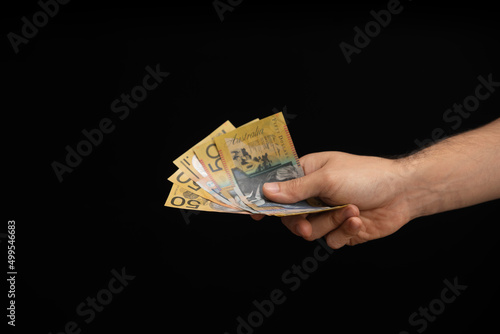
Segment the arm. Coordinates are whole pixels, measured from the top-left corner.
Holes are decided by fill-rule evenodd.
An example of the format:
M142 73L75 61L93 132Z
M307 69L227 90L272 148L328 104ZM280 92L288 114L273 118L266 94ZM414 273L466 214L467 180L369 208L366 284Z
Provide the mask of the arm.
M292 232L310 241L325 236L328 244L333 248L356 244L389 235L414 218L468 206L495 199L500 198L500 118L488 125L447 139L407 157L394 160L376 157L354 155L341 152L325 152L310 154L300 158L306 176L285 182L265 184L263 189L265 196L274 201L284 203L291 203L308 198L317 196L330 205L353 203L342 209L316 214L285 217L281 220Z
M404 195L409 205L411 219L418 217L464 207L495 199L500 198L500 118L485 126L447 139L408 157L398 160L403 178Z

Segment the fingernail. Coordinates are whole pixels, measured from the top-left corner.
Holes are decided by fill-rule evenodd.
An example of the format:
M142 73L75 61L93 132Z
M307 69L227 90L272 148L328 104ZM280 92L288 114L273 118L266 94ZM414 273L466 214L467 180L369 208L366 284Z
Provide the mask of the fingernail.
M302 236L300 230L299 226L298 224L295 228L295 231L298 236Z
M263 187L264 189L265 187L265 191L269 193L277 193L279 190L279 185L276 183L265 183Z

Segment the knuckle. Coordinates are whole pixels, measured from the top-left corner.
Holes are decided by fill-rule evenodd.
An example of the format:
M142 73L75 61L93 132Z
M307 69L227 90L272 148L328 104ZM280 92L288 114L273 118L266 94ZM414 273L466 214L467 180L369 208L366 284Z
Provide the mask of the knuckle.
M350 237L353 237L357 235L361 229L361 227L359 223L352 217L351 219L350 217L346 223L346 225L347 225L345 229L346 235Z
M296 198L302 187L302 179L300 178L296 178L298 179L294 179L287 181L286 182L286 191L287 195L291 198Z
M323 186L328 187L332 187L330 186L334 185L337 181L336 175L330 172L328 173L324 173L323 178L324 179Z

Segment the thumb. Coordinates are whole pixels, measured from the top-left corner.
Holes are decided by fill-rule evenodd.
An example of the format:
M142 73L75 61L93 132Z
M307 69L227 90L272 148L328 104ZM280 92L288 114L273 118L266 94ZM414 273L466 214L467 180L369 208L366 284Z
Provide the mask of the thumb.
M313 172L313 173L306 175L302 177L282 182L265 183L263 186L263 193L265 197L272 201L282 203L295 203L299 201L318 196L321 196L321 192L323 188L324 180L321 179L320 173Z

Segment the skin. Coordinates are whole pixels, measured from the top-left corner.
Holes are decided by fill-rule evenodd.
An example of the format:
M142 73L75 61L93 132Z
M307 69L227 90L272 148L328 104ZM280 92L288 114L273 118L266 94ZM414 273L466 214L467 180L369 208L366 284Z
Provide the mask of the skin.
M479 128L446 139L429 147L403 158L395 159L355 155L342 152L322 152L306 155L300 159L306 176L284 182L266 183L263 188L264 195L272 201L283 203L292 203L312 197L319 197L328 205L350 204L344 208L315 214L283 217L282 222L291 232L310 241L323 237L331 248L337 249L345 245L354 245L390 235L415 218L460 208L500 198L500 118L491 123ZM251 215L256 220L262 219L263 215Z

